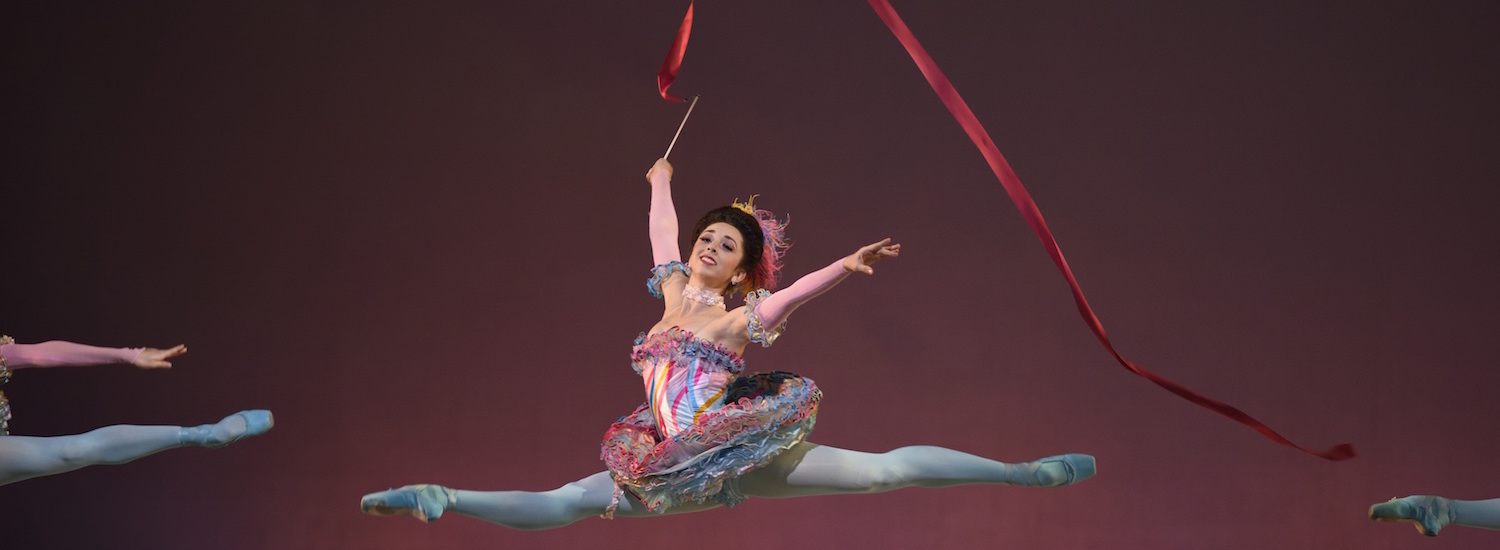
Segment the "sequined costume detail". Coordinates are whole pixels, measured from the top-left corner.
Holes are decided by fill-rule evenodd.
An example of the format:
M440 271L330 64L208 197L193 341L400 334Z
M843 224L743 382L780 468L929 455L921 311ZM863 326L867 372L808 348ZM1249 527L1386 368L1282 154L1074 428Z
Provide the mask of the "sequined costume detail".
M743 375L745 364L738 354L675 326L663 332L638 337L631 353L632 368L641 375L648 401L613 424L605 434L600 454L617 486L639 499L650 511L661 513L679 504L712 502L732 507L747 498L735 489L733 479L763 465L805 439L814 426L821 393L812 380L784 372ZM670 271L659 271L665 280ZM613 505L604 516L613 514Z
M11 418L11 413L8 401L3 392L4 391L0 391L0 436L9 435L8 428L8 423ZM5 357L0 354L0 385L4 384L10 380L11 372L5 364ZM0 336L0 346L13 344L14 340L8 336Z

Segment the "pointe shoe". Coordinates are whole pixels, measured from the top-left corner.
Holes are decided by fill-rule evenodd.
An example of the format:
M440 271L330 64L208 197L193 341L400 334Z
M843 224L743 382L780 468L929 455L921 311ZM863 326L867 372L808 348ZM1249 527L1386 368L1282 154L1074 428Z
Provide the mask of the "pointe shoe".
M456 491L438 485L418 484L365 495L361 502L361 508L364 513L379 516L410 515L425 523L439 519L445 510L456 504Z
M182 429L180 439L182 443L187 444L199 445L211 448L220 448L248 437L258 436L267 432L274 426L274 418L271 412L267 410L246 410L231 415L225 419L241 416L247 425L244 431L222 441L214 439L213 429L224 420L214 424Z
M1447 499L1442 497L1422 495L1414 495L1400 498L1393 498L1386 502L1373 505L1369 510L1370 518L1379 521L1412 523L1419 532L1427 536L1437 536L1442 528L1454 520L1455 514Z
M1066 454L1040 459L1034 462L1035 466L1031 470L1037 486L1042 487L1056 487L1074 484L1094 476L1097 472L1096 461L1093 456L1084 454Z
M245 431L231 438L218 446L222 447L248 437L252 437L264 434L270 430L274 425L274 417L270 410L247 410L235 414L245 419L247 426Z

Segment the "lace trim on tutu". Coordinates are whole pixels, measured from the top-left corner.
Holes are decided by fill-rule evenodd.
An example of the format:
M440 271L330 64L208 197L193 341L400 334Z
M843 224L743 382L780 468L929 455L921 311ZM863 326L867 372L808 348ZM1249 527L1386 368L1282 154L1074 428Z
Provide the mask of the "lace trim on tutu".
M745 313L748 320L747 330L751 342L759 343L764 347L770 347L775 340L783 333L786 327L786 320L772 329L768 330L762 325L762 321L756 309L759 303L772 295L764 289L757 289L745 295L747 307Z
M3 392L4 391L0 391L0 436L9 435L8 428L8 423L11 418L11 413L8 401ZM5 357L0 354L0 384L7 383L10 379L11 375L11 371L5 364ZM0 345L14 344L14 341L11 337L0 335Z
M662 292L661 287L665 280L669 278L674 271L680 271L686 278L691 276L689 268L680 261L674 261L655 266L651 269L652 275L646 282L649 293L654 297L660 299L664 297Z
M662 513L672 507L686 503L716 502L725 506L735 506L746 497L727 483L751 470L764 466L777 456L804 440L813 428L822 394L811 380L792 376L778 384L777 393L742 398L704 416L690 428L669 439L661 440L649 407L644 405L612 425L605 435L601 455L617 485L637 498L651 512Z
M0 384L3 384L9 381L11 376L11 371L6 365L6 359L3 354L0 354ZM7 335L0 335L0 345L7 345L14 344L14 339Z
M632 368L639 374L642 370L641 363L662 357L698 360L733 374L738 374L744 370L745 364L740 356L716 343L696 337L693 333L675 326L665 331L649 335L643 333L637 337L631 355Z

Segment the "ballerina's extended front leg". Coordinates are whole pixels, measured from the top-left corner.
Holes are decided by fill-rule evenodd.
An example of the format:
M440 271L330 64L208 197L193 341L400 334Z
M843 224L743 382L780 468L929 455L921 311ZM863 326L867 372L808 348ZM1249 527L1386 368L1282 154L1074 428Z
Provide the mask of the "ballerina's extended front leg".
M46 437L12 436L0 437L0 485L32 478L62 473L93 465L122 464L168 449L184 446L222 447L240 439L262 434L272 427L273 419L269 411L257 410L236 413L216 423L193 427L119 425L102 427L83 434Z

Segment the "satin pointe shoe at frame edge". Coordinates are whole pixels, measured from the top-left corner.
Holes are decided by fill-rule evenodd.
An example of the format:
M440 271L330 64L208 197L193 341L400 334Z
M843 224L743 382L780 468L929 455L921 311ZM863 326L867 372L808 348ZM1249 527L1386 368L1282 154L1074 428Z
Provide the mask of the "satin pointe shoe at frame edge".
M1453 522L1455 514L1447 499L1437 496L1414 495L1406 497L1393 498L1386 502L1372 505L1369 510L1369 518L1379 521L1412 523L1421 534L1428 536L1437 536L1443 527Z

